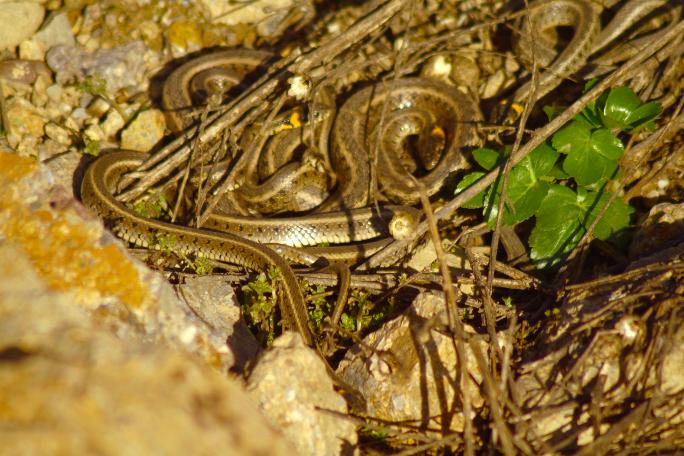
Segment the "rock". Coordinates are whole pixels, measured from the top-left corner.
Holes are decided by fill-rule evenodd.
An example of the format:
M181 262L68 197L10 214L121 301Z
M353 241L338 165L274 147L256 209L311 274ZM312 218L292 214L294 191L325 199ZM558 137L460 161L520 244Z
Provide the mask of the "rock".
M90 141L97 141L97 142L105 140L105 134L99 124L91 124L86 127L82 132L84 138Z
M428 239L427 241L418 245L414 250L406 264L406 266L417 271L428 271L432 270L432 265L436 262L437 258L436 252L432 241Z
M462 403L462 391L467 389L474 411L483 406L483 399L480 393L481 373L470 346L466 345L468 379L458 381L460 370L452 338L436 329L446 320L444 297L442 293L423 293L416 298L410 308L401 316L387 323L364 339L362 344L351 349L340 364L337 371L342 380L357 389L366 400L368 415L381 420L394 421L412 421L423 429L429 428L462 432L464 423L462 411L453 405ZM466 330L473 343L480 345L480 353L487 353L488 343L484 338L475 334L473 329L466 325Z
M35 137L39 137L43 136L44 127L47 119L42 111L23 98L17 97L13 97L7 101L6 108L6 115L9 123L8 130L13 134L20 136L31 135Z
M202 32L198 24L192 21L181 20L173 23L166 29L166 35L168 44L172 51L174 56L178 57L190 52L196 51L201 48L202 40Z
M61 86L57 84L54 84L49 86L46 90L46 94L50 100L51 101L55 103L59 103L61 100L63 92L63 90Z
M322 361L314 351L304 345L300 335L289 331L276 340L271 348L262 355L248 378L247 387L252 397L257 400L263 413L276 428L280 430L289 441L293 443L299 455L331 455L348 454L351 448L356 442L355 426L349 421L318 410L316 408L346 414L346 404L343 398L334 391L332 382Z
M31 101L36 107L45 108L49 100L47 93L47 88L51 83L51 77L42 74L37 77L34 83L32 89L31 97ZM46 111L43 110L45 116L49 117Z
M450 83L449 75L451 74L452 68L452 59L449 59L447 55L443 54L439 54L429 58L421 68L421 77L436 79L447 84Z
M450 75L451 77L457 85L466 87L476 92L476 88L480 81L481 72L479 67L470 54L455 54L452 58L452 70Z
M195 312L201 320L224 338L235 360L232 370L241 372L248 361L254 360L259 349L259 344L242 319L239 305L233 289L222 276L198 276L186 278L184 283L175 287L178 297L185 302L187 306Z
M135 338L118 338L71 301L69 290L47 285L41 267L23 247L12 241L0 241L0 315L0 351L3 361L0 365L0 401L3 405L2 452L6 454L88 454L96 447L99 454L152 454L160 452L168 454L224 454L231 455L292 454L292 450L266 423L238 383L222 376L187 354L142 342Z
M51 72L49 68L44 62L37 60L9 59L0 61L0 79L13 83L30 85L34 83L39 76L43 75L47 77L51 77Z
M130 257L119 241L103 228L102 223L71 197L74 160L65 164L64 185L55 185L55 176L33 160L20 157L11 153L0 153L0 238L20 247L34 263L40 277L49 287L68 293L71 305L91 315L97 323L125 338L129 337L154 342L193 354L224 373L234 366L235 358L226 345L225 332L216 331L201 320L177 298L173 290L160 274L152 271Z
M20 59L25 60L29 60L44 61L46 52L45 48L43 44L33 40L25 40L20 43L19 48L19 55Z
M138 114L136 117L121 134L121 147L125 149L147 152L159 142L164 135L165 127L165 118L161 111L154 109L149 109Z
M110 110L100 125L104 134L106 139L111 139L122 129L125 124L124 120L121 116L118 111L114 110Z
M639 226L634 236L629 249L630 258L634 258L656 252L684 241L684 203L675 204L671 203L661 203L652 207L647 217Z
M497 95L502 89L506 82L506 75L504 70L500 69L487 78L484 84L479 91L482 99L488 99L493 97Z
M70 132L54 122L50 122L45 125L45 133L48 137L52 139L58 143L67 146L71 144L71 139Z
M104 115L105 113L109 111L111 106L109 102L100 97L95 97L90 103L86 109L86 111L91 118L98 119Z
M0 2L0 51L7 49L11 50L17 46L24 40L32 36L41 24L45 13L44 7L37 2L25 1L16 1L14 2Z
M584 283L575 283L566 292L554 317L547 319L523 352L515 388L524 405L519 413L525 417L517 426L520 437L534 442L533 453L545 452L541 448L554 448L557 453L592 453L603 441L622 449L631 442L641 445L650 438L650 430L657 426L659 435L684 435L684 314L681 309L684 286L684 243L659 252L658 257L633 263L622 273L603 277ZM665 452L681 448L681 441L669 441L663 437L658 446L669 448ZM624 420L635 412L628 429L623 428Z
M75 42L74 36L72 30L71 24L66 13L58 13L60 14L53 15L43 28L33 36L32 40L42 44L46 50L48 50L55 46L60 45L73 46Z
M228 25L245 24L257 24L257 32L260 36L273 37L280 35L284 30L291 26L295 26L310 19L315 11L311 1L275 0L257 0L246 3L233 0L201 0L201 4L208 10L213 21Z
M55 184L62 187L69 197L74 197L80 193L79 186L82 173L77 172L82 161L83 154L73 149L70 152L57 156L46 162L45 166L50 172ZM79 179L74 179L76 175Z
M134 41L129 43L109 49L103 49L92 52L85 51L75 46L58 45L49 50L47 54L47 63L56 74L57 82L64 84L75 80L81 82L90 77L91 83L96 85L103 83L104 89L108 94L113 95L120 89L127 87L135 87L136 91L143 90L147 87L148 79L145 73L147 67L145 44L141 41Z

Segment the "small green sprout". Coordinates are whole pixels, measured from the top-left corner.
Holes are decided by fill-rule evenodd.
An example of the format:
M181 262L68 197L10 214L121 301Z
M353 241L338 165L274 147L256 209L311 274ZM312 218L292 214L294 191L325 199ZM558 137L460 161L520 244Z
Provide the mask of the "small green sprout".
M85 146L83 152L88 155L95 156L99 156L100 152L101 152L100 141L96 140L91 140L85 137L84 138L84 142Z

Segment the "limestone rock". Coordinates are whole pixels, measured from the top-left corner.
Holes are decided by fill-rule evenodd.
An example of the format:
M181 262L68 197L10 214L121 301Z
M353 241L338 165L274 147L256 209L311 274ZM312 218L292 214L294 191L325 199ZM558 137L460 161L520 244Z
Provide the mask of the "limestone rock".
M32 36L41 24L45 13L44 7L37 2L25 1L15 1L13 2L0 2L0 51L6 49L12 49L18 45L24 40Z
M348 421L323 412L315 408L346 414L346 404L343 398L334 391L332 382L322 361L310 348L305 346L299 334L288 331L274 342L272 348L264 353L250 375L247 386L251 396L257 400L263 413L294 445L299 455L330 455L349 454L351 448L356 442L355 426Z
M0 351L3 361L0 365L0 401L3 405L1 437L3 454L88 454L94 452L105 455L128 454L222 454L231 455L292 454L292 450L266 423L239 384L220 375L191 356L129 338L119 338L73 303L68 291L47 284L39 265L23 247L11 241L0 241L0 315Z
M387 323L364 339L362 346L352 348L340 364L337 372L343 380L359 391L366 400L368 416L390 421L410 421L422 426L461 432L463 428L463 415L461 410L453 408L453 404L461 402L455 398L466 388L476 410L484 404L479 389L482 378L470 346L466 346L468 379L456 380L461 376L457 357L451 337L436 330L444 316L445 305L442 293L425 293L418 296L408 310L401 316ZM474 333L467 325L466 330L480 347L481 352L486 353L488 343Z
M202 5L209 11L211 17L218 22L228 25L245 24L256 24L259 35L267 37L277 36L286 29L311 16L314 11L310 0L303 1L283 0L256 0L245 4L234 0L201 0Z
M47 63L56 74L57 83L64 83L84 80L88 77L94 77L105 82L107 94L114 95L120 88L133 87L137 90L143 90L147 85L148 79L145 73L148 63L145 58L146 50L143 41L133 41L127 44L108 49L102 49L92 52L88 52L77 46L59 45L49 50L47 54Z
M195 354L224 373L234 366L235 358L226 344L226 331L216 331L198 318L194 312L177 299L173 290L160 274L152 271L130 257L121 242L103 228L102 223L71 197L70 182L65 185L55 185L55 176L33 160L20 157L12 153L0 153L0 238L19 246L24 250L34 264L42 280L50 287L68 292L72 305L92 314L97 321L120 336L143 339ZM73 172L74 161L65 165Z
M42 44L46 50L48 50L57 45L74 45L75 41L70 23L66 13L60 13L51 17L49 21L39 32L35 34L32 40Z
M165 126L165 118L161 111L155 109L151 109L142 112L135 118L121 134L121 148L145 152L149 151L163 137Z
M197 314L200 319L217 332L223 335L235 359L233 370L240 372L244 367L245 363L254 359L259 349L259 344L242 319L239 305L233 289L221 276L198 276L186 278L184 283L175 287L178 296L191 309Z

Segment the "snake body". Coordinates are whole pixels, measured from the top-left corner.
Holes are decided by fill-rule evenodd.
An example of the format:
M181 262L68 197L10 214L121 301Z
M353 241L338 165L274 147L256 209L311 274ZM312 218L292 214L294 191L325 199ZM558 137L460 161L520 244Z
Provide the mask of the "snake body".
M159 243L154 241L164 237L171 243L174 250L185 255L193 255L240 265L255 270L267 270L272 267L278 268L280 274L284 305L281 307L284 321L292 328L298 331L308 345L314 346L314 339L308 324L308 315L305 302L293 271L282 257L269 248L246 239L229 233L197 229L190 227L177 225L140 216L117 200L112 191L122 173L141 163L141 153L119 152L98 157L87 169L81 187L81 198L84 204L92 208L109 226L117 236L137 246L160 249Z
M526 17L522 19L519 25L521 30L520 37L515 44L516 51L524 62L531 63L534 57L541 67L546 68L538 78L536 96L540 98L555 88L563 78L575 73L585 65L590 56L596 53L618 38L628 29L640 20L655 10L667 4L666 0L630 0L620 7L613 18L604 28L601 24L601 14L604 8L611 7L616 4L618 0L606 0L599 2L588 0L539 0L529 5ZM555 52L557 38L555 29L562 26L573 27L573 36L560 52ZM532 88L532 81L528 81L515 92L514 99L521 100L528 96Z
M334 168L336 185L318 213L302 218L246 218L218 212L211 214L202 229L177 225L140 216L116 199L114 189L121 175L137 167L145 159L143 154L120 151L99 157L88 167L82 185L82 201L98 213L118 236L135 245L157 248L159 237L171 238L176 252L237 264L257 271L276 267L280 272L280 288L283 294L282 313L286 324L300 332L308 345L315 345L309 326L305 302L292 270L281 254L286 256L289 249L275 251L264 244L307 246L323 242L359 242L376 238L371 244L358 244L339 254L358 260L359 256L387 244L390 221L398 221L411 228L411 223L402 220L416 218L416 211L402 206L385 205L378 210L365 207L377 196L372 185L374 173L383 199L411 205L418 199L415 178L430 195L437 191L446 177L462 165L461 148L475 141L473 123L479 120L478 105L455 89L442 83L415 78L406 78L370 85L351 95L338 111L332 134L331 157L323 159L326 166ZM523 26L523 36L531 37L519 45L523 56L531 40L537 40L541 51L534 56L548 66L539 81L540 96L552 89L559 79L577 71L591 54L620 32L618 26L601 29L599 9L587 0L542 0L531 4L529 20ZM171 74L163 87L163 103L169 114L169 125L178 132L195 122L193 107L217 95L233 94L249 74L262 71L272 54L259 51L231 50L211 53L187 62ZM567 47L555 57L552 39L530 33L528 26L537 31L560 26L572 26L576 32ZM326 149L331 117L320 130L318 139L299 135L299 147L314 148L317 143ZM662 0L630 0L637 10L623 14L640 18L650 6L662 4ZM255 180L244 187L260 190L250 195L250 204L260 204L261 184ZM314 256L330 253L331 258L339 258L326 247L310 247ZM517 90L516 99L527 95L532 87L529 83ZM305 192L299 184L285 193ZM283 161L277 161L281 175L285 175ZM302 175L305 183L308 175L295 169L294 174ZM260 168L251 161L250 169Z

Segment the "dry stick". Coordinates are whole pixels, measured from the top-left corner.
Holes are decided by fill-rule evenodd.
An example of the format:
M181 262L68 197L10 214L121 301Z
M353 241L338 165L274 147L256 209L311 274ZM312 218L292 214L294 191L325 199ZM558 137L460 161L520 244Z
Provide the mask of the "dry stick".
M221 136L220 141L217 142L210 148L209 169L206 173L207 177L205 180L200 179L197 189L197 198L194 206L194 226L200 228L199 220L200 214L200 210L204 205L211 190L211 185L209 185L209 178L214 175L218 170L220 161L228 155L232 161L234 156L232 146L229 142L229 137L230 133L227 129ZM204 174L203 165L200 169L200 177Z
M638 157L637 162L630 163L629 166L639 166L646 158L646 153L651 150L658 148L666 141L672 138L675 134L679 132L684 124L684 115L681 111L684 104L684 97L681 97L675 111L666 125L657 132L635 146L630 151L630 160L634 156ZM652 180L661 169L654 167L654 169L646 175L640 178L638 182L631 188L627 192L624 198L627 201L638 195L644 185Z
M202 210L198 218L198 228L202 227L211 213L228 189L233 187L237 173L242 170L246 163L252 160L254 155L258 153L257 146L260 150L266 140L265 132L288 98L282 94L266 119L253 143L253 147L249 147L235 162L228 172L224 180ZM264 104L259 108L255 112L262 113L270 105ZM250 112L249 118L253 117Z
M408 0L390 0L365 18L353 24L350 28L334 39L329 41L300 58L291 68L293 73L304 75L315 66L322 66L328 63L343 51L381 27L397 13L398 13Z
M179 189L176 196L176 201L171 216L171 223L175 222L179 210L182 203L183 197L188 180L190 176L190 171L196 154L195 152L201 147L199 143L199 138L207 123L207 118L210 109L213 104L211 98L210 99L206 106L202 111L200 121L198 126L200 134L195 137L194 144L190 148L190 154L183 172L182 173L182 177Z
M671 40L684 33L684 21L681 21L667 33L649 44L643 51L627 61L614 72L600 82L557 117L551 121L545 126L537 130L535 135L510 158L511 166L516 165L528 154L545 141L557 130L564 125L583 109L590 102L598 97L603 91L625 80L638 65ZM406 252L417 240L427 232L428 228L427 222L423 220L416 228L412 236L404 240L396 240L362 264L356 270L366 270L381 266ZM492 184L501 171L501 165L499 165L470 187L460 193L443 207L435 213L435 219L441 220L449 217L464 204Z
M258 88L236 108L227 112L221 116L204 131L198 138L199 143L203 143L209 141L217 136L223 129L227 128L241 117L247 111L259 105L266 96L274 91L279 84L279 80L275 79L270 81ZM155 171L159 171L145 176L131 189L121 195L120 200L124 202L129 201L141 195L147 188L160 180L170 172L180 166L188 158L191 148L191 144L187 143L183 143L181 147L174 151L172 156L162 163ZM174 145L179 141L174 141Z
M513 455L518 454L513 446L516 446L523 452L527 454L534 454L533 450L522 440L512 435L504 419L503 411L499 397L500 393L493 380L487 373L489 368L482 353L478 344L471 340L470 347L480 370L483 374L482 378L485 392L490 404L490 408L503 448L504 455Z
M563 267L559 271L554 281L556 284L561 284L567 276L571 264L578 254L580 254L586 251L585 246L586 248L592 238L593 231L618 196L618 192L613 192L597 214L595 218L590 225L578 243L569 256ZM678 147L672 156L677 156L684 153L684 144L683 146ZM684 98L683 97L676 109L674 116L677 117L681 109L684 102ZM641 164L641 162L637 162L637 166ZM576 272L579 272L579 267Z
M252 91L245 94L229 107L227 111L210 124L207 128L197 139L201 143L209 141L236 122L243 114L260 104L272 94L289 74L294 73L304 75L311 69L317 66L324 65L350 46L382 26L398 12L407 0L391 0L362 20L357 22L335 39L329 41L305 55L300 56L292 63L275 75L259 85ZM120 196L120 200L124 202L129 201L141 195L149 187L160 180L182 164L187 158L190 152L190 145L179 138L161 152L165 155L174 154L169 159L159 165L155 171L143 177L130 189ZM154 160L159 161L155 156Z
M487 281L485 301L490 305L493 281L499 242L501 233L501 225L507 193L507 186L510 172L512 168L511 160L505 160L502 175L502 188L497 211L498 209L491 245L490 261ZM527 97L512 149L511 156L515 154L520 147L531 110L537 100L537 96L539 75L537 61L535 57L536 51L535 41L530 38L532 45L533 66L532 71L532 89ZM528 22L528 27L532 30L532 25L527 14L524 19ZM525 0L525 6L526 10L530 8L527 0Z
M430 235L438 260L443 279L443 287L445 295L448 321L450 331L456 336L455 344L459 360L459 377L466 383L469 376L467 369L467 354L465 349L466 339L463 324L457 313L456 296L447 262L430 202L423 185L414 178L414 183L418 189L421 202L429 229ZM462 392L463 404L465 455L474 456L473 426L472 419L472 405L468 391L465 388ZM486 376L486 371L482 371Z
M383 81L383 91L387 94L382 107L381 115L376 129L376 133L370 152L369 162L370 164L369 194L369 202L375 205L379 213L379 207L377 198L379 190L377 172L378 156L380 151L381 137L389 107L389 101L393 92L386 87L385 81ZM414 17L416 1L411 1L411 7L404 31L403 38L400 48L394 52L394 74L392 80L398 79L398 70L402 65L410 39L408 32L411 19Z
M121 199L126 201L140 195L159 180L166 177L175 168L172 163L162 163L168 156L174 153L180 153L179 148L183 149L189 146L186 142L196 139L195 144L202 141L211 140L214 136L202 134L198 136L199 126L192 126L183 131L180 136L151 156L140 166L136 172L129 173L123 177L121 186L124 188L131 184L135 179L142 179L128 192L122 195ZM241 105L253 92L243 92L224 106L209 115L205 124L213 124L222 120L227 112L236 111L233 121L219 126L221 132L231 130L229 125L241 117L246 112L252 107ZM289 57L276 62L261 78L254 83L252 87L260 87L269 81L286 66L292 63L297 56L294 54ZM266 92L266 96L271 92Z
M535 56L536 51L534 40L530 40L532 44L533 65L532 72L532 89L527 98L514 142L510 158L505 160L502 172L502 187L495 224L491 242L491 252L486 286L479 284L483 291L483 304L486 326L490 339L490 344L494 349L491 353L491 361L490 368L492 377L496 379L497 375L497 364L504 361L504 353L497 342L492 297L494 274L496 269L498 249L501 233L502 218L504 213L504 206L507 196L507 186L510 173L513 167L511 159L520 148L528 119L532 108L537 100L537 96L539 75L537 62ZM501 395L506 391L505 379L502 375L500 384L496 383L491 386L498 388ZM511 377L508 377L511 382L511 391L515 403L518 403L518 395ZM529 15L524 16L531 31ZM527 0L525 4L526 10L530 8ZM491 397L495 401L499 394ZM476 280L479 274L475 274Z

